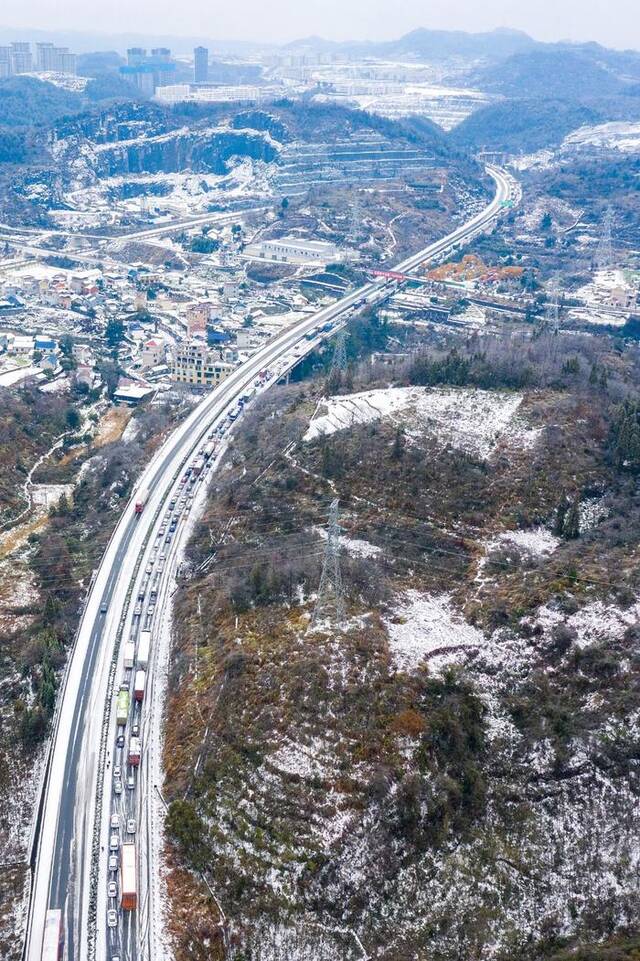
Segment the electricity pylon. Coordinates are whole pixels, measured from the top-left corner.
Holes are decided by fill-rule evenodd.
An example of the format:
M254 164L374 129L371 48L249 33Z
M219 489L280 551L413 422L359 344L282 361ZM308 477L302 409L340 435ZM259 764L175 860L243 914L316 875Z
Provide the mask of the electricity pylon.
M335 345L330 371L330 376L337 372L343 373L347 368L346 345L346 332L343 327L338 333Z
M545 323L555 334L558 330L560 325L560 276L556 274L551 281L549 291L549 297L545 311Z
M605 212L602 223L600 236L594 258L594 265L596 269L605 269L613 266L615 261L613 249L612 236L615 219L615 214L612 207L608 206Z
M315 628L320 621L328 621L339 630L345 618L345 607L343 587L340 564L340 540L341 528L339 524L339 499L334 499L330 505L328 533L322 571L316 603L309 629Z

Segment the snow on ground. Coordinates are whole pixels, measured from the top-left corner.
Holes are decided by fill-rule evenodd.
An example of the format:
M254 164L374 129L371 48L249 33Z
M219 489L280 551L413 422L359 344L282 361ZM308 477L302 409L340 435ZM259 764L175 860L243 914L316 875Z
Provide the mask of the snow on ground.
M481 631L466 622L461 615L454 611L449 595L427 595L411 589L402 598L392 615L384 619L388 634L390 651L398 669L405 671L415 670L426 658L468 647L480 647L485 641Z
M321 777L325 778L334 774L336 769L336 760L332 753L327 751L327 746L320 738L314 738L312 743L307 745L300 742L288 740L277 749L268 759L270 764L279 771L288 774L293 774L303 778Z
M382 548L367 541L347 537L343 535L340 538L340 546L344 548L348 554L352 556L369 558L382 554ZM329 536L325 528L315 527L314 530L319 536L326 540Z
M549 633L560 623L576 631L578 647L585 648L608 640L622 638L628 628L638 624L640 620L640 602L625 610L610 604L606 604L600 601L594 601L573 614L569 615L546 605L540 608L531 622L542 627L545 633Z
M593 126L583 126L569 134L563 141L562 149L593 146L608 149L613 149L628 153L640 152L640 122L610 122Z
M74 92L83 92L91 78L53 71L46 72L33 72L26 75L33 77L38 80L52 84L54 86Z
M585 499L579 506L579 527L581 534L594 528L604 519L609 516L609 510L602 502L604 498L596 497Z
M42 372L38 366L21 366L0 373L0 386L5 387L11 386L33 376L42 376Z
M541 169L550 167L554 158L554 151L546 149L513 159L508 165L519 171L525 171L529 169Z
M535 556L543 556L553 553L561 541L542 526L531 530L504 531L485 543L486 553L490 553L494 549L503 545L513 545L528 554Z
M533 446L540 432L529 428L515 415L522 402L521 394L454 388L389 388L336 397L322 401L327 413L313 418L303 440L310 441L356 425L389 417L405 427L409 436L415 437L427 433L457 448L482 458L488 458L499 441L505 439L517 443L521 449Z

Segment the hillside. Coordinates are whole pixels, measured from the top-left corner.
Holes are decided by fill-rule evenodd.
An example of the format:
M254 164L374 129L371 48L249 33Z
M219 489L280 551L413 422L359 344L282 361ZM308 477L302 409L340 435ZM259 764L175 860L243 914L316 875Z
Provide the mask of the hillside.
M624 82L613 72L585 53L563 48L538 49L516 53L497 65L490 65L473 73L471 79L480 89L510 97L533 99L577 99L610 95L621 92L625 86Z
M598 109L578 102L559 99L541 100L512 99L489 105L478 110L468 117L450 133L450 141L469 149L483 147L515 153L520 151L531 152L547 147L558 145L571 132L584 125L599 123L604 118Z
M640 525L634 460L624 467L638 404L617 408L639 366L635 349L619 357L591 338L567 338L553 347L543 336L526 353L486 337L482 355L470 344L448 354L441 344L391 373L363 366L345 392L320 400L327 388L340 391L340 383L306 382L272 394L238 434L194 542L178 600L165 758L175 958L222 957L218 912L197 877L203 871L228 918L226 957L271 959L391 959L485 957L515 961L608 955L587 947L616 936L611 957L632 956L640 919L637 758L640 710L638 578L635 551ZM340 631L323 615L316 630L308 630L326 542L326 511L330 499L340 499L346 622ZM606 386L596 386L590 369L609 372Z

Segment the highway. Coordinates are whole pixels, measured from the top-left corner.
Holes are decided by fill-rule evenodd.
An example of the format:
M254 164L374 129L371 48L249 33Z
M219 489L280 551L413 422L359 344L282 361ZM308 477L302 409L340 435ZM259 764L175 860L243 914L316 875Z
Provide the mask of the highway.
M154 856L154 818L158 817L145 749L148 743L159 751L161 697L155 697L154 654L149 663L148 686L142 707L134 702L127 726L127 739L133 723L142 723L143 757L130 791L114 794L112 768L118 763L126 773L122 748L116 747L115 698L122 683L132 689L134 671L123 667L124 642L132 639L138 644L141 629L164 630L170 606L170 586L178 554L187 536L189 503L195 512L216 458L210 461L186 498L179 491L187 467L213 434L221 450L246 397L247 404L277 381L317 344L319 338L334 332L364 305L382 302L398 286L394 280L378 278L280 333L199 403L184 423L176 428L145 469L136 490L150 492L142 514L134 513L135 494L119 520L92 584L58 700L42 789L40 814L33 831L32 880L24 954L26 961L40 961L47 910L62 909L67 961L119 958L123 961L159 961ZM117 911L117 925L107 928L107 910L118 906L107 899L109 823L113 813L119 814L122 837L128 817L136 817L140 890L138 913ZM516 189L514 181L497 168L486 168L496 184L494 199L481 213L445 237L397 265L393 270L405 274L457 247L491 225ZM157 580L157 600L150 606L147 593L137 614L138 596L144 578ZM167 506L173 499L179 501L176 531L167 543L167 514L177 514Z
M99 241L99 246L111 244L150 240L206 225L221 226L241 222L244 215L268 209L269 205L259 205L239 209L233 212L216 212L171 221L148 228L137 228L117 234L84 234L68 230L27 229L21 232L38 234L40 238L72 236L77 240L87 241L92 247L96 246L95 241ZM76 263L98 264L115 263L108 255L84 250L62 250L33 243L17 235L14 229L0 225L0 244L8 243L11 248L34 257L63 257ZM11 230L5 234L3 230Z

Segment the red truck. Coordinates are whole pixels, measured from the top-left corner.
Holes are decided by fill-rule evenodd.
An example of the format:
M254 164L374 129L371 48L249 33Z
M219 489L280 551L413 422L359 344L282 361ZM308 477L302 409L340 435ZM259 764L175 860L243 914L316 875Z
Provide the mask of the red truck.
M141 741L139 737L131 737L129 742L128 761L129 765L135 767L139 766L141 755Z

